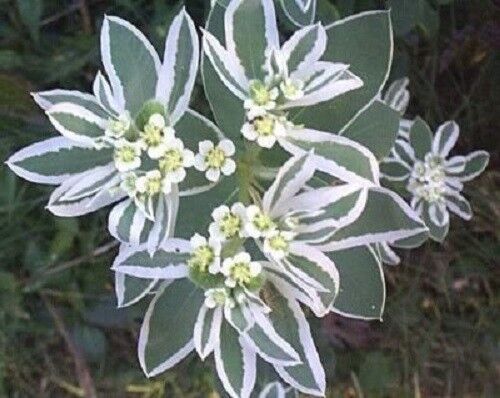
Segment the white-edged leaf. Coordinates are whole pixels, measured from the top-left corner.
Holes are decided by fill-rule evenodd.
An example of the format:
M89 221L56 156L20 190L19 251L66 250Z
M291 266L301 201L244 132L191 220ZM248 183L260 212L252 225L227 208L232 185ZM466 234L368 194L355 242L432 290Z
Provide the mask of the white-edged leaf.
M473 215L471 207L469 202L463 196L458 193L448 193L445 197L446 203L446 207L452 212L458 216L465 220L470 220Z
M389 244L384 242L377 245L377 248L379 252L380 256L381 259L384 264L392 265L396 265L400 264L401 260L399 256L397 254L389 245Z
M133 117L139 112L145 102L155 97L158 74L161 64L157 53L149 41L138 29L128 22L115 16L106 16L101 29L101 55L105 70L111 85L116 105L121 112L128 110Z
M115 259L112 268L114 271L139 278L148 279L175 279L184 278L188 276L187 262L191 249L189 241L179 239L171 238L164 241L151 256L148 250L147 243L136 246L122 244L118 255Z
M305 129L300 129L288 133L288 137L280 141L280 145L286 150L296 156L314 150L314 153L310 155L315 159L315 163L318 170L326 173L338 178L343 181L367 186L378 185L380 175L378 162L374 155L365 147L358 143L347 138L334 134Z
M227 306L224 307L224 312L225 318L230 325L236 330L240 333L244 333L253 326L254 320L251 313L250 313L247 305L243 303L244 304L237 305L233 307Z
M289 343L280 336L276 331L269 318L259 310L255 310L253 314L255 318L255 324L244 334L248 342L260 356L268 362L283 365L294 365L300 363L300 359L298 354Z
M258 397L259 398L285 398L286 394L285 390L283 386L280 382L276 381L276 382L269 383L263 388Z
M74 90L68 90L57 89L34 93L32 95L36 103L45 111L47 111L55 105L62 103L69 103L80 106L101 117L107 119L110 115L108 111L102 105L96 97L90 94Z
M228 5L225 12L224 19L225 35L226 47L228 51L234 58L239 59L249 80L256 79L263 80L265 76L265 72L262 67L266 64L266 59L272 49L279 49L279 35L274 6L273 2L268 0L231 0Z
M64 198L67 192L71 190L77 184L84 180L91 181L91 176L103 169L109 166L100 166L69 178L58 187L52 194L47 205L47 209L55 215L63 217L74 217L84 215L95 211L101 208L109 205L122 199L125 195L121 190L106 186L107 181L103 181L102 189L97 189L92 191L97 192L86 197L81 197L74 200L65 200Z
M256 379L256 353L248 344L244 338L240 337L237 331L226 322L223 322L220 329L220 344L216 345L214 352L215 364L218 376L222 383L226 391L231 398L249 398L252 392Z
M146 376L153 377L173 367L183 359L194 349L193 332L199 309L203 304L204 298L203 291L198 288L189 280L185 278L163 283L150 304L144 318L140 333L138 345L138 355L140 364Z
M363 86L363 81L357 76L347 69L347 65L339 63L323 62L317 62L311 67L305 70L308 76L315 74L307 82L304 88L304 95L299 99L287 102L281 109L287 109L303 107L307 107L329 101L341 95L359 88ZM302 74L296 74L299 76Z
M287 201L299 192L312 177L315 171L315 164L313 160L313 155L309 153L303 153L289 159L279 170L277 175L273 183L263 196L263 209L271 215L278 216L282 214L287 208Z
M282 290L287 291L288 295L299 301L311 309L314 314L318 317L322 317L327 313L329 309L325 308L323 303L319 296L318 291L290 272L284 270L282 266L278 266L271 263L265 263L266 279L270 281L271 283Z
M323 253L312 246L302 243L294 242L290 244L289 254L286 260L294 267L301 270L309 278L317 283L325 291L318 291L318 294L325 308L330 308L334 301L338 293L340 283L339 278L339 274L334 262Z
M440 125L435 134L432 144L432 149L433 153L437 154L443 157L443 158L447 157L452 148L454 147L458 139L459 135L459 127L457 123L453 121L448 121L441 125Z
M170 27L165 46L164 60L159 71L159 75L156 90L156 98L166 105L169 115L170 123L175 124L188 108L198 69L199 59L199 41L195 26L191 18L183 8L180 13L175 17Z
M340 228L325 241L316 247L323 251L331 251L370 244L380 242L387 242L391 243L395 241L412 237L419 236L422 241L426 239L427 235L427 228L416 212L400 197L392 191L381 187L373 187L368 189L368 196L364 211L355 221Z
M224 84L235 96L241 100L247 100L249 88L249 82L241 65L219 42L209 31L203 31L203 47L204 51L221 80Z
M486 168L489 162L490 156L488 152L484 151L475 151L466 156L465 157L465 162L464 171L460 172L453 175L462 182L470 181L480 175Z
M306 394L317 396L324 396L326 387L325 377L325 373L312 337L309 324L302 310L293 297L279 287L273 296L272 311L269 316L276 330L297 352L300 356L301 364L286 367L278 365L274 365L276 370L282 379L293 387Z
M115 272L115 291L117 299L117 304L119 308L127 307L135 304L148 295L158 283L157 279L148 280L131 277L119 272Z
M309 25L313 23L316 15L317 0L278 0L284 13L288 20L297 27L301 27Z
M398 79L391 83L389 87L386 91L383 97L383 101L390 107L398 112L402 115L404 115L408 107L409 102L410 98L410 94L408 89L409 81L408 77L403 77L405 78Z
M218 307L214 309L210 309L204 305L200 309L194 328L194 336L193 334L195 348L202 361L210 354L219 343L220 330L223 318L223 311L221 307Z
M320 60L326 48L326 41L327 41L325 29L321 24L314 24L316 25L307 26L295 32L288 41L284 43L281 49L282 55L288 67L288 71L293 79L295 71L307 70L315 63Z
M94 94L98 101L100 105L114 115L118 115L120 112L120 107L115 103L115 99L112 92L110 84L99 70L94 80L93 86L93 90Z
M56 129L64 136L74 141L90 146L95 144L95 139L103 136L107 125L107 120L93 113L82 106L67 102L62 102L51 107L47 112L48 117Z
M368 320L381 319L384 310L386 297L385 279L382 265L373 249L368 246L362 246L328 253L327 254L335 263L340 276L340 289L332 308L333 311L343 316L358 319Z
M112 160L112 154L110 150L106 149L97 150L90 146L70 140L65 137L54 137L33 144L21 149L10 157L6 163L16 174L28 181L45 184L57 185L62 183L72 176L85 172L93 167L106 165Z

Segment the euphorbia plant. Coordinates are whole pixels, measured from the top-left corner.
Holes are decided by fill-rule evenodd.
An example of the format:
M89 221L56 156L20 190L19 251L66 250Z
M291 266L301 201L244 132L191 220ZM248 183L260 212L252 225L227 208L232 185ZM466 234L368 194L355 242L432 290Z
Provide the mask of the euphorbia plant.
M319 318L332 311L360 319L380 319L385 305L385 287L378 246L399 241L414 247L426 240L429 231L416 212L396 193L379 185L379 161L390 154L398 130L400 114L378 98L388 76L392 55L392 34L388 11L363 13L325 27L320 24L305 24L289 38L281 41L272 0L222 0L214 3L203 34L203 49L199 49L196 29L184 9L173 21L166 42L163 64L146 38L132 25L116 17L105 17L101 37L102 58L106 75L97 74L93 95L61 90L38 93L34 96L63 137L52 138L19 151L7 161L15 172L31 181L60 185L50 199L49 210L60 216L79 216L120 200L110 213L109 230L122 244L113 265L119 306L128 306L152 294L153 298L145 315L139 339L139 361L147 376L154 376L173 367L194 349L203 360L214 354L215 367L226 392L233 397L249 397L256 381L258 357L269 363L286 383L307 394L325 395L325 376L303 307ZM214 116L215 124L188 107L198 68L198 51L203 51L202 75L206 95ZM315 2L294 2L304 13L315 9Z

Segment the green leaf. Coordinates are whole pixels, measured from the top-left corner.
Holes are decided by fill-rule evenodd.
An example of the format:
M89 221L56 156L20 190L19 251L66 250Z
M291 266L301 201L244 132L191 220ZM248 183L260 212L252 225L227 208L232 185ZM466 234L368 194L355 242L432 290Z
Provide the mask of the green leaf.
M296 155L314 150L313 158L317 159L317 169L334 176L344 181L351 182L355 180L366 184L366 180L377 183L379 179L379 170L378 163L373 154L366 148L353 140L333 134L316 132L312 130L301 130L297 133L290 137L284 145L288 151Z
M58 184L64 181L72 175L86 171L98 166L104 166L112 161L112 153L110 149L103 149L99 150L78 145L63 137L54 137L31 145L22 149L10 157L7 163L12 170L20 176L34 182L53 184Z
M325 384L324 371L322 366L310 332L310 327L298 303L292 298L286 298L282 293L269 286L269 291L272 302L269 303L273 311L269 315L274 327L279 335L283 337L295 350L300 355L301 364L286 367L275 365L275 368L281 377L289 384L307 394L317 395L321 396L324 395Z
M53 106L58 104L65 103L75 104L84 108L104 119L108 119L110 115L98 102L96 98L92 95L74 90L58 90L54 90L34 93L33 98L38 105L43 109L47 111Z
M195 196L191 196L183 197L180 203L179 211L177 219L176 232L176 236L188 239L197 232L201 234L205 234L209 224L212 220L211 215L212 210L223 204L230 204L238 199L238 190L239 192L238 182L235 175L223 178L215 187L208 191Z
M418 236L425 241L426 235L426 226L418 217L416 213L396 194L389 190L384 188L369 188L367 198L364 210L360 216L353 222L345 226L341 227L324 242L318 247L325 251L333 251L345 248L360 246L378 242L390 242L415 236Z
M325 26L326 26L341 18L340 17L340 14L335 5L329 0L318 0L317 5L316 20L320 22Z
M301 0L279 0L280 5L284 15L290 23L291 23L296 27L303 27L312 24L315 18L316 10L316 0L310 1L309 7L305 8L297 3L305 3Z
M394 144L399 127L399 123L400 117L398 113L380 101L375 101L354 118L339 134L358 142L366 147L380 160L386 157L389 153Z
M149 100L155 98L160 63L158 55L145 36L128 22L116 17L105 16L101 34L101 48L103 61L107 75L110 79L114 94L118 98L118 102L128 110L133 117L139 112L143 104Z
M150 378L174 366L189 354L193 349L193 331L199 309L204 300L203 291L198 288L187 279L178 279L169 284L164 283L151 303L146 313L139 339L139 360L144 371Z
M430 152L432 147L433 134L431 129L425 121L419 117L417 117L412 125L409 133L410 139L410 143L415 152L415 157L423 161L426 154Z
M380 319L383 313L385 302L386 293L383 270L381 265L376 256L368 246L363 246L327 253L330 258L334 261L340 275L340 289L333 305L334 311L339 313L344 316L363 319Z
M240 131L244 120L244 109L242 101L229 91L219 77L207 56L204 53L202 61L202 74L205 93L209 102L217 124L221 129L226 137L232 140L240 151L244 149L244 141ZM216 2L209 15L206 27L223 45L225 41L224 34L224 12L230 0L221 0Z
M448 234L449 230L449 222L442 226L438 225L434 223L429 215L429 203L424 203L421 216L426 225L429 229L429 235L431 239L439 243L442 243Z
M328 45L323 60L333 62L342 62L350 65L350 71L363 80L364 85L360 88L327 102L308 108L296 116L296 121L310 127L325 131L338 132L367 104L378 94L387 79L392 60L392 29L388 11L374 11L362 13L347 19L337 21L327 27Z
M244 69L249 80L256 79L263 81L266 75L262 67L266 61L266 52L271 46L273 38L278 38L273 36L276 31L276 21L274 13L274 6L270 0L246 0L242 2L232 2L230 7L226 10L226 22L231 21L233 22L231 27L234 49ZM226 46L229 48L231 43L226 42ZM274 31L269 28L273 23Z
M238 332L226 322L222 322L220 333L220 344L215 347L215 360L217 372L221 380L224 387L232 398L243 397L249 397L253 388L255 382L256 364L255 352L247 347L243 347Z
M150 280L132 277L116 271L115 276L115 287L118 305L118 307L126 307L135 304L147 295L156 285L159 281L154 279Z
M469 181L475 178L481 174L485 170L488 165L490 157L489 153L485 151L475 151L465 157L465 167L463 171L452 176L457 177L462 181Z
M174 279L187 277L187 269L186 265L190 254L190 245L188 241L177 239L168 239L151 255L146 244L138 246L122 246L118 255L115 259L112 270L140 278L151 279Z

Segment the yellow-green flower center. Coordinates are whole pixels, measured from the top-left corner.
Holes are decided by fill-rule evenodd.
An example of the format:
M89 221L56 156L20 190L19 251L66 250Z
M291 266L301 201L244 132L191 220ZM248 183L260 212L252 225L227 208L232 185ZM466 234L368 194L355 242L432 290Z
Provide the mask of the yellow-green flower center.
M148 147L155 147L161 144L163 137L162 130L148 124L144 127L144 131L142 133L141 131L141 136Z
M160 192L161 190L162 185L162 181L161 177L155 177L153 178L148 178L146 184L146 192L150 195L154 195Z
M272 100L270 91L263 83L259 81L254 81L256 82L253 82L250 88L250 94L253 101L258 105L263 106L267 104Z
M286 252L287 250L288 252L289 244L288 240L281 234L277 234L279 235L274 236L269 239L269 245L273 250Z
M205 161L208 167L212 168L216 168L218 169L222 167L224 165L226 157L225 154L223 150L219 148L214 148L210 149L206 156Z
M182 152L176 149L173 149L166 152L164 156L160 159L159 164L160 169L165 173L171 172L176 170L182 167L183 163L183 156Z
M253 123L254 125L255 130L259 135L264 136L269 136L273 134L275 125L275 122L273 118L268 116L264 116L266 117L262 117L255 119Z
M239 216L233 214L233 213L229 213L224 216L220 223L220 229L223 235L228 239L236 236L240 232L242 222Z
M189 266L203 273L207 272L210 265L214 260L215 254L212 248L208 245L204 245L199 247L194 251L189 260L188 263Z
M115 151L115 158L120 161L124 163L129 163L135 160L136 154L135 148L131 146L122 146L124 147L117 148Z
M256 228L260 231L267 231L273 228L275 225L271 218L267 215L263 213L258 213L253 219L253 223Z
M230 273L230 277L240 286L248 284L252 281L253 277L250 270L250 264L246 262L242 262L236 263L232 266Z
M292 97L297 95L299 91L299 90L298 86L291 81L286 81L288 82L284 82L281 87L282 91L286 98L287 97Z
M117 135L121 135L125 133L128 129L129 128L129 124L127 121L118 119L116 120L117 119L113 120L109 120L109 130L113 132L113 133Z
M218 306L224 305L228 297L227 291L224 289L213 289L211 292L211 296L213 300L216 304Z

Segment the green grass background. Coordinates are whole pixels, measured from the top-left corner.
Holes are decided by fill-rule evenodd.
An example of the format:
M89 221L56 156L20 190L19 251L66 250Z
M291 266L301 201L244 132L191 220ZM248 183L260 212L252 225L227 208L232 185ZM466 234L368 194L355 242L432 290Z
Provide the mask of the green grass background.
M396 38L393 78L409 75L412 98L409 115L421 115L434 127L447 119L456 119L462 128L457 152L465 153L478 148L492 152L491 164L482 177L467 185L465 192L472 202L476 217L468 223L453 217L449 237L443 245L429 243L418 250L403 253L403 265L385 268L388 288L387 308L383 322L358 322L334 316L313 323L328 376L328 397L500 397L500 271L500 198L498 165L500 124L500 2L495 0L321 0L319 11L324 22L367 9L392 6ZM217 397L217 382L213 379L210 362L202 364L193 355L172 371L152 380L144 379L135 356L140 316L144 311L144 303L127 310L116 310L110 264L116 249L106 230L106 211L77 219L57 219L44 209L51 189L20 180L2 164L0 168L0 397L85 397L81 379L87 374L99 397ZM120 15L142 28L159 49L179 2L165 0L0 0L0 157L2 161L20 147L56 134L30 97L29 91L56 88L88 90L99 65L98 32L104 13ZM186 0L187 8L198 24L203 24L209 0ZM192 104L201 111L208 112L198 84Z

